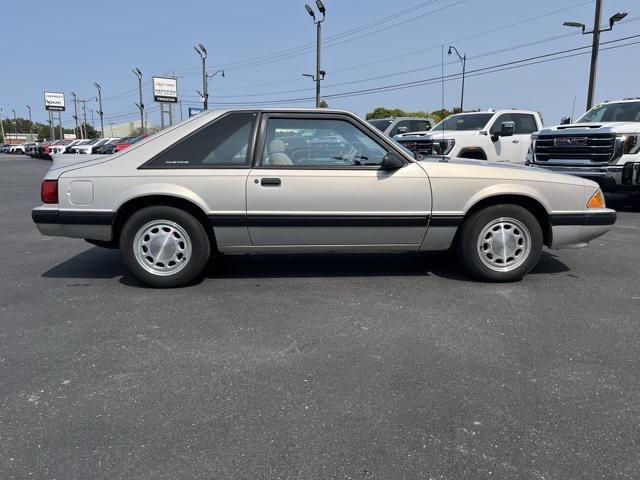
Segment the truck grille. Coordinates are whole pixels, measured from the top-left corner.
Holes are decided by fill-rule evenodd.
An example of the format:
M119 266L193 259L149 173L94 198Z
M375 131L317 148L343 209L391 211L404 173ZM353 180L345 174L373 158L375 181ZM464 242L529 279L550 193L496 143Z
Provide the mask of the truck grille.
M535 146L535 162L556 162L564 164L583 163L586 161L596 164L607 164L613 157L615 149L615 136L611 134L583 134L581 135L543 135L538 137Z
M424 157L433 155L433 140L424 140L398 140L403 146L413 152L418 160Z

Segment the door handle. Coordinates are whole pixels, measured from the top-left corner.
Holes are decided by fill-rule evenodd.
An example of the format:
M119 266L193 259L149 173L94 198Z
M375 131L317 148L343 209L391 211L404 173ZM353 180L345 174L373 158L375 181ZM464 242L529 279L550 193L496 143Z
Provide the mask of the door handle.
M262 178L260 182L262 186L280 186L281 184L281 179L279 178Z
M518 139L515 139L511 142L515 144L519 143L519 140Z

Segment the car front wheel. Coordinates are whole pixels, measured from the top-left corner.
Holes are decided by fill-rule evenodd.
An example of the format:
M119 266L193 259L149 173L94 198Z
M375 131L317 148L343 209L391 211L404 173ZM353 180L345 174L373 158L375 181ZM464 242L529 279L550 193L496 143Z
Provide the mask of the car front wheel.
M132 274L142 282L152 287L167 288L183 286L188 284L201 274L209 259L211 247L208 237L201 223L189 213L177 208L165 206L152 206L136 211L125 223L120 234L119 245L124 262Z
M475 213L463 224L457 246L459 256L463 264L472 275L481 280L495 282L506 282L519 280L535 267L540 257L543 245L543 235L539 222L531 212L524 208L516 205L503 204L485 208Z

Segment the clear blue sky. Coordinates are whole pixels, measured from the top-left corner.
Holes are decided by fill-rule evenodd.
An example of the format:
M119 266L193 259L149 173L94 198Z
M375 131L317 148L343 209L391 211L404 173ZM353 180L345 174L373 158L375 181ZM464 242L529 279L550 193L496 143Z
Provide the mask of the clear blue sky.
M316 30L304 8L305 0L168 1L164 0L93 2L73 0L58 2L40 0L29 2L4 2L2 31L5 44L0 81L0 103L6 117L12 108L26 118L26 103L32 106L34 120L44 121L43 90L60 91L67 93L67 112L62 116L67 128L72 126L71 90L85 99L95 95L94 82L102 83L106 124L136 119L137 83L131 67L139 67L145 76L144 94L150 121L159 124L159 115L151 97L150 77L176 70L185 113L188 102L199 102L195 90L201 88L199 59L192 46L202 42L209 50L209 71L225 67L227 78L214 77L209 85L213 107L224 102L253 102L314 97L313 83L300 74L314 72L315 50L290 50L314 44ZM327 15L322 34L327 41L322 66L327 72L322 94L332 94L431 78L440 75L441 45L453 44L468 56L467 69L471 70L589 44L592 36L581 36L578 30L562 26L564 20L581 21L591 27L595 1L576 0L325 0ZM465 108L516 107L541 111L548 125L571 113L572 98L577 94L576 115L584 111L590 55L583 55L554 62L467 78ZM600 100L640 95L640 44L601 52L596 98ZM326 100L331 107L349 109L361 115L378 106L397 107L409 110L434 110L442 107L440 84ZM602 42L640 33L640 2L636 0L604 0L603 20L619 10L630 12L627 20L602 35ZM460 81L445 83L445 106L449 108L459 103ZM445 75L460 71L460 65L445 55ZM414 7L411 12L353 32L357 28ZM312 99L288 104L294 106L313 106ZM263 58L285 50L290 54L274 59Z

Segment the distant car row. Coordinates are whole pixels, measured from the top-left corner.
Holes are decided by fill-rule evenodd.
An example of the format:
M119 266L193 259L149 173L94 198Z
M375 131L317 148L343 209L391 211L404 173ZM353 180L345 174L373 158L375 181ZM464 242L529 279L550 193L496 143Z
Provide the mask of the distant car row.
M37 143L28 143L17 145L0 145L0 153L22 154L26 154L34 158L52 159L52 155L57 154L112 154L118 152L143 139L146 136L132 136L121 138L83 139L73 139L53 140Z

